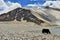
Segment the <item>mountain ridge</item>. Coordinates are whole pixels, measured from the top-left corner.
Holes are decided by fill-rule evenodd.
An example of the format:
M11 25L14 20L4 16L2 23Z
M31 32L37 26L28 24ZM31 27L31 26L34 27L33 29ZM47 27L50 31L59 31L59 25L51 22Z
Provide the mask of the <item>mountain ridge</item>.
M17 21L21 21L21 19L22 17L24 21L25 20L28 22L33 22L38 24L38 26L41 22L44 23L44 21L40 20L32 14L30 10L29 9L19 8L21 7L17 8L6 13L1 14L0 17L0 21L14 21L16 18Z

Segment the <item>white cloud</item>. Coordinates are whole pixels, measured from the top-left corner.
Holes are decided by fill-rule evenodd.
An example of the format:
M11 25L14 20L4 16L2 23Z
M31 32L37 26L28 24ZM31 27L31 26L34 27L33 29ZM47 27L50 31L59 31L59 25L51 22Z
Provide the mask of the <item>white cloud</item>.
M60 1L46 1L43 5L43 6L47 6L55 8L60 8ZM52 4L52 5L51 6L51 4Z
M19 7L20 7L22 6L18 3L13 3L9 1L7 3L8 8L9 6L9 11L10 11Z
M5 4L4 0L0 0L0 6L1 10L3 8L5 9L2 11L0 11L0 14L5 13L14 9L18 7L20 7L22 6L18 3L13 3L9 1L6 3Z
M37 3L39 4L29 4L25 7L36 8L40 8L41 4Z

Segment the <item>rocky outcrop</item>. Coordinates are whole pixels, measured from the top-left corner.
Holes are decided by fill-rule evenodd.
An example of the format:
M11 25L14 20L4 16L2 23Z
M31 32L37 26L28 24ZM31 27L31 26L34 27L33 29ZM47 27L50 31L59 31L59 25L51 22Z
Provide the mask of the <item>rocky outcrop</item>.
M16 20L17 21L21 21L21 19L26 20L28 22L33 22L39 25L41 24L44 25L58 25L60 21L57 20L60 20L59 15L58 17L59 13L60 13L57 9L47 8L42 8L44 9L40 8L42 9L29 8L17 8L15 9L10 11L6 13L1 14L0 17L0 21L12 21ZM57 12L58 14L56 14ZM56 10L57 10L57 11L56 12ZM42 24L43 23L45 24Z
M39 24L42 22L43 23L45 22L41 20L40 20L35 16L32 14L31 10L27 9L19 8L17 8L13 10L8 12L8 13L1 14L0 17L0 21L15 21L13 20L21 21L22 17L24 21L25 20L28 22L33 22Z

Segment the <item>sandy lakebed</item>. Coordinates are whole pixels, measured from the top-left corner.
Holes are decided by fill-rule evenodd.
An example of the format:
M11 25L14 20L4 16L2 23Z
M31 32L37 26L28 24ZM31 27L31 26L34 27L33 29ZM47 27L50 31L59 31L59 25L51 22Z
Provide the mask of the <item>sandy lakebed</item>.
M54 26L50 27L43 27L39 25L29 22L22 22L24 21L20 22L13 21L11 22L0 22L0 40L59 40L60 39L60 35L58 34L60 34L60 30L59 27L52 27ZM47 28L50 29L51 33L52 34L42 34L42 30L43 28Z

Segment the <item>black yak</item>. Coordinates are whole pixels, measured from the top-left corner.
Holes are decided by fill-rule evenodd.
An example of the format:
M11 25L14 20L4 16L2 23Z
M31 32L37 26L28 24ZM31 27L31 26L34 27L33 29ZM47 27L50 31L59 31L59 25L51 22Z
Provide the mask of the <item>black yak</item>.
M47 33L45 34L50 34L52 33L48 30L50 29L42 29L42 33L44 34Z

